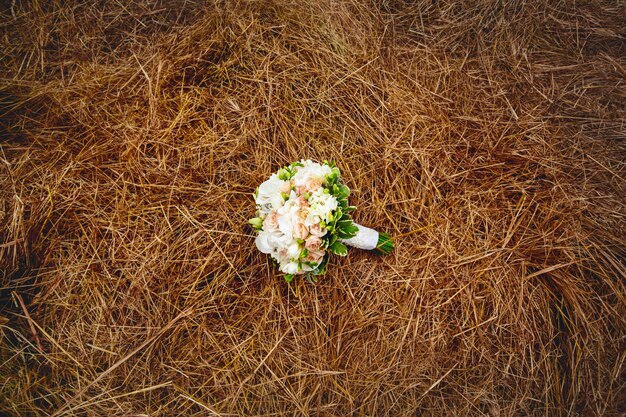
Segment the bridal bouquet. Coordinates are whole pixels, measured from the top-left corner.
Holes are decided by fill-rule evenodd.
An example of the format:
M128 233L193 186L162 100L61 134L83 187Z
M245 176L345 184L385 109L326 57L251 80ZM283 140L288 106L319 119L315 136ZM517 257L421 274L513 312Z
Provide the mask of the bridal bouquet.
M258 216L248 221L257 230L256 245L261 252L268 254L278 263L280 271L284 273L286 281L290 282L295 275L304 274L308 276L322 274L325 270L330 254L344 256L348 253L346 245L368 250L376 250L380 253L387 254L393 250L393 243L389 235L354 223L350 215L355 208L348 203L349 189L342 181L339 169L331 163L325 162L320 164L309 160L302 160L282 168L259 186L254 195Z

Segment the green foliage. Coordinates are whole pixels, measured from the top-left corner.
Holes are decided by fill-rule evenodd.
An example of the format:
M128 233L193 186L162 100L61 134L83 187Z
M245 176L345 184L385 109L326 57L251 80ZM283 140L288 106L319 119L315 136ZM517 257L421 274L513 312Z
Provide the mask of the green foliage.
M343 239L349 239L355 236L358 231L358 227L354 225L353 221L352 221L348 215L345 215L336 223L335 228L338 238Z
M337 240L337 236L336 235L331 233L327 233L322 239L323 243L323 245L322 243L323 248L327 249Z
M337 240L334 243L328 247L328 250L334 254L341 256L346 256L347 254L347 247L341 242Z
M354 237L359 230L353 223L350 214L356 207L349 205L348 198L350 194L350 189L342 182L339 168L335 167L333 163L331 173L327 178L326 186L329 193L337 199L338 204L338 208L333 212L329 223L326 227L329 232L340 239L348 239ZM328 247L332 246L335 241L330 239L328 241Z
M293 162L293 163L280 169L279 170L277 174L279 179L284 181L288 181L289 180L294 176L296 172L295 168L297 167L301 167L304 165L300 162Z
M319 264L316 269L312 271L313 276L314 275L321 275L325 273L328 262L329 257L327 253Z
M283 168L279 170L277 175L279 179L285 181L290 179L292 175L290 171L288 169L284 168Z

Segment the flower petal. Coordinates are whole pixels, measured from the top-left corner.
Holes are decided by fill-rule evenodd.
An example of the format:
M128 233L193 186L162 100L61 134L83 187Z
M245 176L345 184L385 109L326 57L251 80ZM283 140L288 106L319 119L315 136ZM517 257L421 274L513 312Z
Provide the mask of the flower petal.
M272 254L273 250L272 246L270 245L268 241L269 233L261 231L258 235L255 240L255 243L258 249L263 253L268 254Z

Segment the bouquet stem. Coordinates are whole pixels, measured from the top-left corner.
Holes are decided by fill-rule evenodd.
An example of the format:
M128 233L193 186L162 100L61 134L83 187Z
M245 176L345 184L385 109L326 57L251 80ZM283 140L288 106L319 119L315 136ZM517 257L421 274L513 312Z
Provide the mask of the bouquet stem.
M354 223L355 226L359 229L356 235L352 238L343 240L344 244L357 248L367 250L375 250L381 254L388 254L393 250L394 246L393 241L389 234L385 233L380 233L373 229Z
M382 254L388 254L392 252L394 248L394 244L392 239L390 235L386 233L379 233L379 236L377 245L376 250Z

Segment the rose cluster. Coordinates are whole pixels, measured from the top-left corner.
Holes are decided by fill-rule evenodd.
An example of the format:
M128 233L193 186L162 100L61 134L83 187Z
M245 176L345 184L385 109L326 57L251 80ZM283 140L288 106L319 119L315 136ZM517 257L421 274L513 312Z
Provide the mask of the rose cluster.
M348 205L349 189L342 183L339 169L329 162L319 163L308 160L301 160L281 169L258 187L254 195L257 208L257 216L249 221L258 232L256 239L256 247L262 252L269 255L277 262L287 281L291 281L296 274L316 275L323 273L330 253L345 255L347 251L341 240L352 238L358 231L349 214L355 208Z

